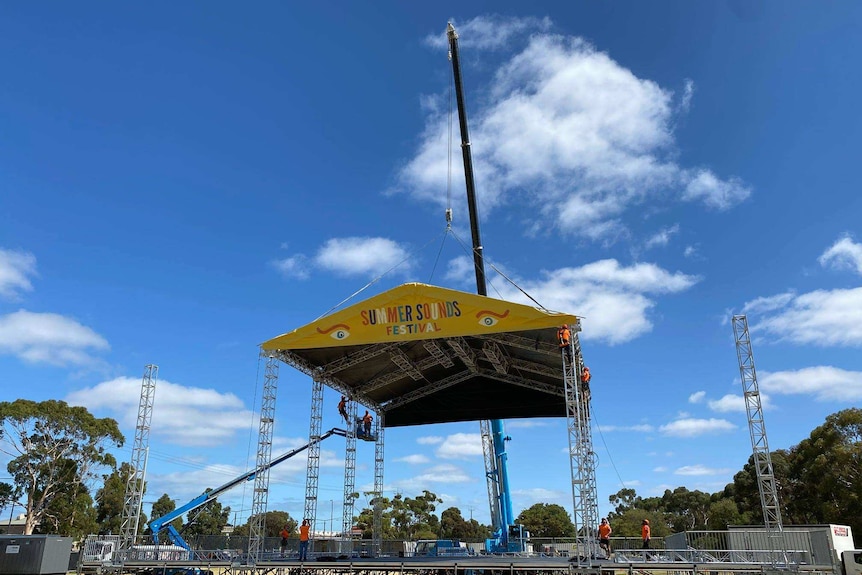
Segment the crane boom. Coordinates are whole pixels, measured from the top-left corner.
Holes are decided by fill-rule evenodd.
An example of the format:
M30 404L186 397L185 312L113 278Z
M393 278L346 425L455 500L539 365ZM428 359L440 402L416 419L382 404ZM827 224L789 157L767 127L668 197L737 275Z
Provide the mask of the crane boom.
M306 444L280 455L269 462L253 470L248 471L220 486L214 489L206 491L183 505L166 514L151 521L149 527L155 544L159 545L159 535L162 531L166 531L171 542L188 550L190 549L188 544L171 524L173 520L214 500L220 495L245 481L250 481L259 473L277 465L304 451L313 445L335 435L346 437L347 433L344 429L333 428Z
M487 288L476 198L471 146L468 130L466 109L461 74L458 35L452 24L448 22L447 33L452 64L461 138L461 144L466 183L466 187L477 290L478 295L487 296ZM492 551L509 551L509 530L514 521L508 473L508 459L505 442L508 438L505 433L503 420L490 420L490 427L492 434L493 457L485 459L492 459L497 468L493 470L486 469L486 474L497 482L498 500L492 503L496 508L497 513L492 513L492 518L497 517L499 524L493 526L495 530L493 547Z

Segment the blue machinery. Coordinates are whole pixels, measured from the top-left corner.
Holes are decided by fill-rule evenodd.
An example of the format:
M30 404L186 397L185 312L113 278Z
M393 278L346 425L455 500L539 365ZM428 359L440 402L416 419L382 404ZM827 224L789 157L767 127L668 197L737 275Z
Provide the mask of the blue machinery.
M159 537L162 532L166 532L171 543L190 551L190 547L170 522L185 514L201 507L214 500L220 495L245 481L252 481L257 474L281 463L304 451L314 444L319 443L333 435L344 437L348 436L344 429L333 428L307 444L285 453L273 459L267 464L245 473L217 488L204 492L184 505L150 522L149 527L153 535L154 544L159 544Z

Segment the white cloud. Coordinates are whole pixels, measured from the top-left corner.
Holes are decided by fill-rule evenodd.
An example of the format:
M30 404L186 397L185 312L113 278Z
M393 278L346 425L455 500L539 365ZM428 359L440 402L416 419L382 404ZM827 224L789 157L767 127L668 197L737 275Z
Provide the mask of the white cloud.
M271 265L285 277L294 278L302 280L310 278L310 272L307 259L303 254L297 254L290 257L271 261Z
M774 301L768 315L750 327L753 332L764 332L774 336L777 340L820 347L835 346L862 346L862 288L849 289L819 290L796 296L785 294L771 298L759 298L745 305L748 310L759 300Z
M708 419L686 418L676 420L659 428L660 432L667 436L684 437L693 437L701 435L726 432L736 429L736 425L724 419L716 419L712 418Z
M406 492L420 492L424 489L428 489L434 491L432 484L442 484L467 483L473 481L473 478L458 466L450 464L442 464L428 469L422 474L409 478L394 481L392 486Z
M690 110L691 101L694 93L694 82L690 79L686 79L684 85L683 93L681 99L680 104L680 108L681 112L686 113Z
M684 466L677 468L674 472L676 475L693 476L718 475L729 473L729 469L717 468L710 468L700 464L695 464L697 465Z
M818 260L823 267L830 266L836 269L847 269L854 270L862 276L862 244L854 243L849 236L844 236L829 248L820 256Z
M721 413L746 413L746 406L744 397L741 395L727 394L716 400L709 400L707 403L708 407L713 411ZM770 396L762 392L762 388L760 391L760 403L762 408L768 408L772 406Z
M152 434L161 436L163 442L184 445L211 446L221 444L230 439L238 432L247 432L254 419L254 415L237 396L231 393L221 393L214 390L183 386L162 379L157 382L153 400ZM133 430L136 426L141 387L141 378L120 377L69 394L66 399L70 404L86 406L90 411L105 411L111 413L125 428Z
M669 243L671 237L679 232L679 225L676 224L668 228L664 228L660 230L646 241L645 246L646 249L665 246Z
M751 190L738 179L722 180L707 169L688 170L675 163L673 94L649 79L642 79L582 39L540 33L532 34L525 48L497 68L489 90L474 99L485 104L471 113L471 139L481 211L486 214L501 204L541 206L541 210L523 210L527 233L560 231L607 242L628 231L620 221L625 212L647 201L700 200L712 207L725 208L745 198ZM430 112L416 152L399 173L397 189L441 206L446 200L440 190L447 177L448 107L435 105ZM463 175L463 168L458 161L455 167Z
M33 291L30 277L36 275L36 259L34 255L26 251L7 250L0 248L0 298L16 301L20 298L19 291Z
M445 279L456 283L463 284L475 279L473 260L465 256L459 256L449 261L446 274Z
M412 454L406 456L394 459L394 461L407 463L412 465L421 464L426 464L430 462L430 460L427 456L419 454Z
M647 424L638 424L636 425L627 426L609 425L600 425L598 426L602 432L629 432L648 433L654 431L654 426Z
M545 427L549 425L547 421L531 419L516 419L514 420L508 420L506 423L506 427L510 429L521 428L526 428Z
M477 433L457 433L448 436L440 445L436 451L436 455L441 458L448 459L466 459L478 456L479 457L483 456L483 452L481 439L481 435Z
M444 438L439 436L423 436L416 440L418 444L423 445L435 445L443 442Z
M688 399L689 403L698 403L702 402L706 394L706 391L699 391L690 395Z
M668 468L666 467L660 466L653 469L653 472L658 473L663 473L668 471Z
M91 329L68 317L51 313L39 313L21 310L0 317L0 354L12 354L30 363L45 363L61 366L73 365L82 366L93 364L96 360L90 353L109 350L109 344L104 338Z
M671 273L654 264L641 263L626 267L621 266L616 260L608 259L594 262L577 268L564 268L542 273L542 279L516 281L523 289L548 309L565 311L583 317L584 337L604 340L611 344L623 343L650 331L653 325L647 317L648 311L655 306L655 301L647 296L685 291L700 279L680 272ZM508 284L498 287L503 299L534 305L518 290Z
M325 269L346 275L381 275L400 263L407 270L408 263L404 261L407 256L407 252L395 242L389 239L380 237L349 237L330 239L319 249L315 257L315 263Z
M782 308L788 305L795 297L795 293L791 292L788 292L767 297L759 297L744 304L743 309L743 314L762 314Z
M818 366L800 369L795 371L767 372L761 372L758 377L759 388L776 394L789 395L812 395L819 401L857 402L862 399L862 372L845 370L830 366Z
M694 246L690 245L685 248L683 253L684 257L689 258L696 256L698 253L698 249Z
M722 180L709 170L701 169L687 174L689 178L682 196L683 200L696 201L702 201L708 206L720 210L726 210L743 201L749 197L752 189L739 179Z
M458 47L479 50L497 50L508 45L513 38L536 31L546 31L552 26L551 21L547 18L524 17L520 18L510 18L494 15L473 18L464 23L452 21L453 26L459 36ZM427 35L425 40L426 44L439 49L448 49L449 45L445 29L441 33Z

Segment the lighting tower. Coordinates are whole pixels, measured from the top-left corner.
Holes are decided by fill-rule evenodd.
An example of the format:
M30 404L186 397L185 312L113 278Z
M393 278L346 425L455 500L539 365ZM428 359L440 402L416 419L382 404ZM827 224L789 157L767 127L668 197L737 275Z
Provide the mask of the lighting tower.
M132 451L130 464L131 470L126 482L121 528L121 548L128 549L135 543L138 532L145 478L149 439L155 390L158 373L158 366L150 364L145 366L142 382L134 445Z
M262 469L255 475L254 483L252 513L249 524L249 563L256 564L265 538L265 520L267 508L269 479L269 464L271 456L277 385L279 370L279 364L274 354L266 355L265 377L261 405L258 444L255 469Z
M777 487L769 450L760 394L758 386L747 319L746 315L733 315L732 320L741 379L747 414L755 467L765 526L770 547L771 561L773 565L780 563L787 564L787 552L782 523Z

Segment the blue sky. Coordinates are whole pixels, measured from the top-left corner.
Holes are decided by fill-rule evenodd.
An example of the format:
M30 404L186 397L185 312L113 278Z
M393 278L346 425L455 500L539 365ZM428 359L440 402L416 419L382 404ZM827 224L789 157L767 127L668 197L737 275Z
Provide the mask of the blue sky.
M454 232L470 242L456 122L451 192L447 191L450 66L443 33L450 19L459 31L486 258L547 308L583 316L582 344L592 374L600 511L608 511L607 497L626 486L647 497L681 485L712 492L723 488L751 453L729 315L749 314L771 449L792 447L832 413L862 400L862 237L858 166L862 119L859 112L862 7L857 3L755 3L730 1L711 3L373 3L200 3L4 5L0 30L0 400L62 398L118 420L129 441L117 458L129 458L144 364L159 364L146 502L166 492L181 502L244 471L254 459L262 369L256 360L258 343L311 321L383 274L360 298L411 280L474 291L470 261L451 235L442 243L445 207L454 208ZM394 429L387 433L386 490L413 496L428 488L483 522L488 514L477 423ZM515 513L538 501L572 505L563 418L507 423ZM285 366L279 381L274 453L304 443L309 424L310 380ZM306 461L299 456L273 471L270 507L301 516ZM323 446L319 520L340 515L343 445L335 438ZM372 483L373 447L359 446L357 485ZM242 522L251 506L251 493L239 489L224 498ZM518 291L491 270L490 295L524 301ZM337 425L336 395L327 389L324 426Z

